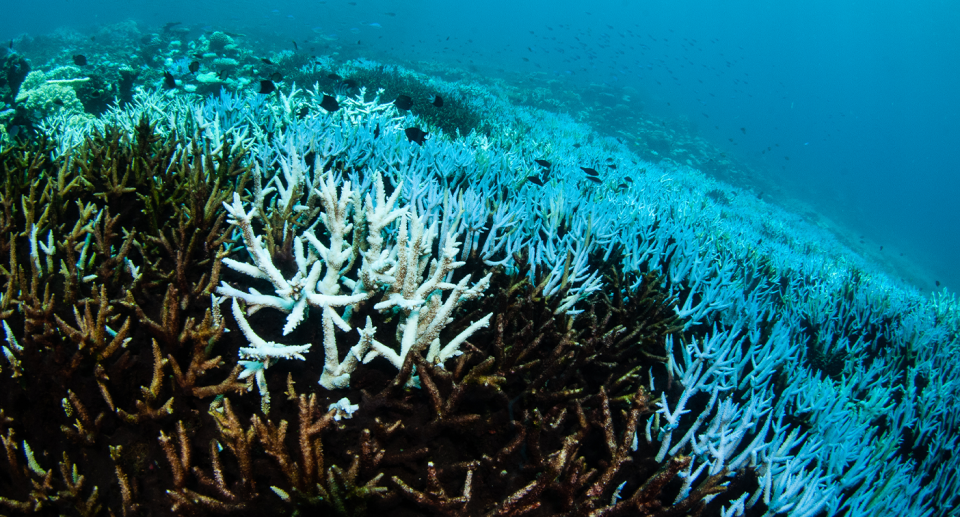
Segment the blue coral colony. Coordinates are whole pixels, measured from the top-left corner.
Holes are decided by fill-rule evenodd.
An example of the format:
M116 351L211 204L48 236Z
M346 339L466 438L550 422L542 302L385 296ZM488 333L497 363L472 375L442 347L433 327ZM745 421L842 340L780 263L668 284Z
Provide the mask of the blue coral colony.
M288 52L260 56L240 45L240 36L216 32L199 37L160 70L99 70L95 53L64 55L62 65L37 68L11 46L4 58L6 107L0 114L2 336L0 428L3 445L0 509L20 515L298 515L319 511L340 515L787 515L952 515L958 491L958 304L952 293L927 295L884 276L818 229L792 221L781 209L685 166L667 168L640 160L617 139L603 137L567 116L511 104L490 84L446 82L401 66ZM180 46L171 27L142 39L144 53Z

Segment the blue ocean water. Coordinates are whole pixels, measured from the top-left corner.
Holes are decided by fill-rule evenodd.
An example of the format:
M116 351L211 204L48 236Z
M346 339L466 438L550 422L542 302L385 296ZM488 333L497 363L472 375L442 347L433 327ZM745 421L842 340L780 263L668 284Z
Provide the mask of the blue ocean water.
M62 26L82 30L130 19L146 26L178 22L199 31L213 26L242 32L249 29L273 38L277 49L289 48L294 40L318 53L330 47L388 62L427 61L475 70L488 77L522 85L532 78L552 81L554 87L630 98L620 112L605 118L627 133L638 130L633 115L677 125L721 148L746 171L730 182L748 185L839 232L848 243L924 290L960 286L960 202L960 168L956 159L960 102L954 91L960 82L960 7L951 2L921 1L763 3L746 1L479 2L475 3L362 1L188 2L175 0L161 3L131 2L5 2L0 34L4 42L21 34L42 34Z

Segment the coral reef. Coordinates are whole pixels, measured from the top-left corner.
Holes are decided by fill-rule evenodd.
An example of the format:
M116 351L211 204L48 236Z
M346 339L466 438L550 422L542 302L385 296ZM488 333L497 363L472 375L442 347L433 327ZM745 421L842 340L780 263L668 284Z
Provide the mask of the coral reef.
M209 36L208 41L207 48L209 52L219 53L224 51L227 46L234 44L234 39L229 35L220 31L215 31Z
M0 103L7 105L12 105L24 80L31 71L31 67L29 61L21 54L12 52L8 52L5 56L0 56Z
M79 99L75 88L91 80L88 76L84 76L77 67L68 66L58 68L48 72L37 70L30 72L26 77L21 85L15 100L17 109L31 120L37 122L54 113L61 112L69 119L87 118L83 105Z
M0 507L15 514L144 515L296 515L307 513L418 515L950 515L958 494L956 435L958 304L947 292L926 297L879 275L815 229L791 223L777 209L687 168L667 172L562 115L513 106L482 85L448 83L399 68L356 59L307 92L283 83L275 96L224 90L210 97L141 89L125 104L89 117L50 107L44 99L68 98L79 71L33 72L24 83L22 104L37 108L37 137L0 144L0 290L0 317L4 332L0 376L0 434L6 454L0 472ZM415 108L428 93L444 95L451 111ZM393 105L396 91L417 96L412 113ZM431 137L417 144L405 136L409 127L423 128ZM339 110L321 108L325 96L337 99Z

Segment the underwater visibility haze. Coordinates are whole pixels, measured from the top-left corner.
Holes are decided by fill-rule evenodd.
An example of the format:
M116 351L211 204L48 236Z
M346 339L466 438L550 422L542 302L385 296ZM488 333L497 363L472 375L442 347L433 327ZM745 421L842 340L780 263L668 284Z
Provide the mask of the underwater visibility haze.
M556 2L322 1L4 2L0 19L0 356L0 515L172 515L761 516L960 516L960 364L960 267L960 172L956 156L960 110L960 7L944 2Z

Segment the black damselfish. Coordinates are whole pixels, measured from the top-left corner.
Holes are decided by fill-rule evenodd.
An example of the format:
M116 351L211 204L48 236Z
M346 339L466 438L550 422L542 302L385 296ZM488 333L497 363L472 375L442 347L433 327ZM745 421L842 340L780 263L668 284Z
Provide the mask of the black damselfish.
M409 141L415 142L421 145L424 143L424 138L428 133L416 127L405 128L405 133Z
M340 109L340 105L334 97L325 94L319 106L329 112L334 112Z
M399 95L394 102L395 106L399 109L408 110L413 107L413 102L411 98L407 95Z
M263 94L269 94L276 91L276 86L272 81L268 80L260 80L260 89L258 93Z

